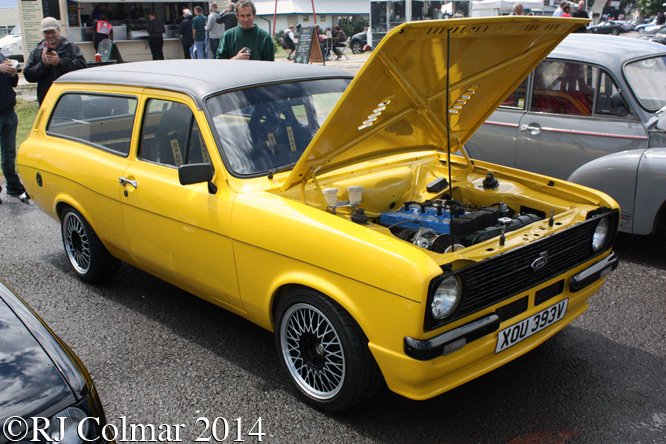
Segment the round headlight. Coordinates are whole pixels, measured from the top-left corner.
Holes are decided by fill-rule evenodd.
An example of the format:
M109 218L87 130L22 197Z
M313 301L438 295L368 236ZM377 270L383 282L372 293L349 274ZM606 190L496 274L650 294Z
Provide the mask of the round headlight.
M609 226L608 219L604 217L598 223L593 235L592 242L592 247L595 252L598 252L606 243L608 237L609 231Z
M89 421L82 422L87 416L84 411L76 407L70 407L61 411L52 417L50 425L47 434L54 442L58 442L62 444L79 444L84 442L81 438L90 438L92 423ZM81 433L82 437L79 436L77 428L81 422Z
M431 305L431 309L433 317L438 320L442 320L451 314L455 309L459 302L462 291L460 283L457 277L451 276L442 281L437 288L434 294Z

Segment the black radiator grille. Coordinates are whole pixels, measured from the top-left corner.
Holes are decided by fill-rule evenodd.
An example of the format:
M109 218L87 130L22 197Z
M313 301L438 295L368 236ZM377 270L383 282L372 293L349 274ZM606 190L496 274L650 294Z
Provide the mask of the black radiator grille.
M436 322L432 318L426 319L426 328L434 328L465 317L519 294L528 291L534 287L559 275L607 251L612 245L613 236L599 253L592 250L592 237L597 225L598 217L594 217L553 235L547 236L515 249L484 260L458 270L450 275L457 275L462 282L464 295L454 313L443 322ZM611 214L604 215L609 218L611 233L616 229L618 221L617 211L606 211ZM604 210L600 209L597 215Z
M460 273L464 283L466 297L461 303L456 315L458 319L478 311L535 286L593 257L594 253L591 247L591 238L597 224L586 223L577 225L566 231L546 237L525 246L497 256L470 267ZM535 271L530 265L545 252L549 261L540 269Z

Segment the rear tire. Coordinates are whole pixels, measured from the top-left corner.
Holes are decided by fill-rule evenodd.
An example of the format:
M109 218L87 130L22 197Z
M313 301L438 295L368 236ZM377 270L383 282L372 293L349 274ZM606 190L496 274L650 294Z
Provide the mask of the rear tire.
M292 385L306 402L324 411L336 412L348 409L364 401L375 394L384 384L383 377L367 345L367 339L354 319L336 302L311 289L301 288L291 292L279 303L276 313L275 338L278 355Z
M616 36L620 34L620 31L616 28L611 30L611 33Z
M363 52L363 47L360 41L354 41L351 45L352 53L355 54L359 54Z
M646 28L639 28L639 34L644 34L646 32L645 29Z
M81 280L91 283L99 283L107 281L117 273L122 262L110 254L106 249L86 219L76 210L70 207L63 212L61 227L61 232L65 251L70 264Z

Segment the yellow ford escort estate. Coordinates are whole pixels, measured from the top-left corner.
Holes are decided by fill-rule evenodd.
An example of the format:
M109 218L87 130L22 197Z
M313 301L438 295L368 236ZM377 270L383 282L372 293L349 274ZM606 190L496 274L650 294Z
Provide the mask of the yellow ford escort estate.
M568 33L584 22L575 19L495 18L407 23L387 35L355 78L339 69L283 63L204 60L133 63L72 72L55 82L39 111L29 139L21 146L17 164L30 198L60 223L65 251L77 276L91 282L109 279L124 261L273 331L280 360L295 390L307 401L323 410L340 411L363 401L383 386L412 399L429 399L488 372L535 348L586 310L588 301L619 262L611 250L619 219L618 205L604 193L546 177L469 159L461 146L516 86Z

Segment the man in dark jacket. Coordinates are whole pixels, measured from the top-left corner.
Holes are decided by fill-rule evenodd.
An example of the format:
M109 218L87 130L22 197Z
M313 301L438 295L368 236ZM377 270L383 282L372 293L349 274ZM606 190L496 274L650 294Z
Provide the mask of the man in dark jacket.
M14 110L16 102L16 94L13 88L17 86L18 80L16 65L11 61L5 59L4 55L0 54L0 139L1 161L2 170L6 180L8 195L19 195L25 191L15 170L16 148L16 138L18 123L17 115Z
M216 18L216 23L225 25L225 32L237 26L238 22L237 16L234 9L236 4L231 3L227 9L223 11L221 15Z
M149 21L147 30L149 37L149 45L153 60L164 60L163 49L163 35L165 31L164 24L156 18L155 13L152 9L149 13Z
M185 59L192 59L190 48L194 45L194 41L192 29L192 23L193 17L189 9L184 9L183 14L184 20L180 23L179 28L179 32L181 39Z
M43 101L52 83L63 74L76 70L86 68L86 61L80 48L74 43L61 36L57 19L48 17L41 21L41 30L45 38L36 47L30 54L23 73L26 80L33 83L37 83L37 96L40 106Z
M578 9L577 9L572 13L572 17L577 18L589 18L588 14L585 10L585 1L581 0L578 5ZM576 33L586 33L588 28L584 25L574 31Z

